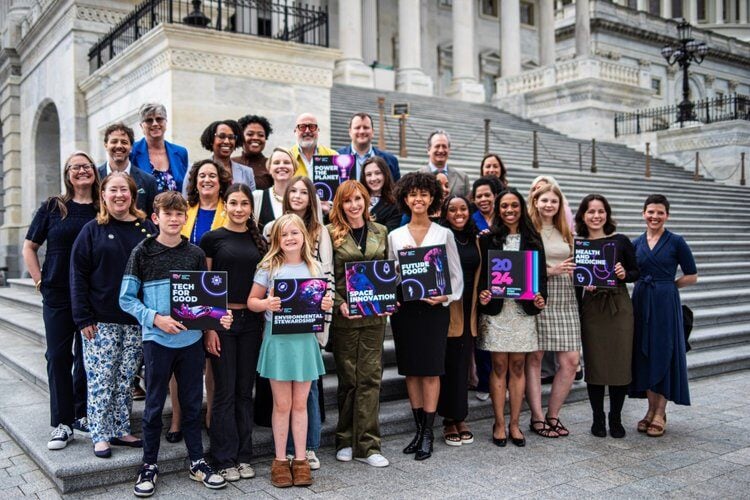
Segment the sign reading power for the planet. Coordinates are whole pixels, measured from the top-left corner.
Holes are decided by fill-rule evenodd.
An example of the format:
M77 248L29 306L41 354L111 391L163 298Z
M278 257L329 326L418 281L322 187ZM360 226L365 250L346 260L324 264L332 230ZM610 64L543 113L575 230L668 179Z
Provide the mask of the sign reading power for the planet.
M574 270L573 279L575 286L592 286L608 288L617 287L617 280L614 270L616 259L616 243L606 238L593 240L582 239L576 238L574 244L574 258L576 266Z
M489 250L488 255L488 286L493 298L505 298L521 300L533 300L539 289L539 264L537 251L507 251Z
M189 329L205 330L210 329L222 329L219 319L227 314L227 273L223 271L170 271L170 301L171 317L180 322Z
M400 268L402 293L405 301L411 301L452 294L452 291L445 244L399 250L398 257Z
M343 182L349 179L349 174L351 169L354 164L354 155L313 155L313 172L312 179L318 196L321 201L332 201L337 188Z
M300 279L274 279L274 296L281 298L281 310L272 314L272 334L294 334L315 333L323 331L325 315L321 308L322 301L327 291L327 280L315 278L304 278Z

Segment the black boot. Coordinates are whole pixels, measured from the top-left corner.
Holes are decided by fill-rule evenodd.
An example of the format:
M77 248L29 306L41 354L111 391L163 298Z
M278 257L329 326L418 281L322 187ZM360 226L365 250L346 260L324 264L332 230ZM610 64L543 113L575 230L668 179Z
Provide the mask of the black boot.
M624 438L626 434L625 429L621 423L621 415L618 413L614 415L611 411L609 414L609 432L611 437L616 438Z
M437 412L423 412L424 417L420 436L417 444L417 448L415 456L415 460L424 460L432 456L434 436L433 429L434 419Z
M594 436L599 437L606 437L607 434L605 417L604 412L599 413L595 412L593 415L593 422L591 428L591 432Z
M413 415L416 425L416 432L414 437L410 443L403 449L403 454L412 454L416 452L420 436L423 423L424 413L423 408L418 408L416 409L412 408Z

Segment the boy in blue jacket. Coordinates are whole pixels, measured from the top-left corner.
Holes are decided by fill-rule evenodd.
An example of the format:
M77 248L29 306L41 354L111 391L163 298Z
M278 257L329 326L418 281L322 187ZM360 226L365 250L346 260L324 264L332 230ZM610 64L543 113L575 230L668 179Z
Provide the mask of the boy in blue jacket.
M126 267L120 290L119 302L122 309L136 318L142 327L143 349L147 391L143 420L143 464L139 472L134 489L135 496L145 497L153 495L158 474L157 462L162 426L162 414L170 378L174 374L178 384L182 415L182 429L191 464L189 478L202 482L207 488L218 489L226 486L226 481L205 462L203 454L200 417L203 392L202 374L205 361L201 330L190 330L170 316L170 270L206 270L205 253L198 247L191 244L180 233L186 221L187 203L178 192L168 191L158 195L154 200L152 220L159 228L159 234L140 243L133 249ZM232 320L231 313L221 318L222 326L229 330Z

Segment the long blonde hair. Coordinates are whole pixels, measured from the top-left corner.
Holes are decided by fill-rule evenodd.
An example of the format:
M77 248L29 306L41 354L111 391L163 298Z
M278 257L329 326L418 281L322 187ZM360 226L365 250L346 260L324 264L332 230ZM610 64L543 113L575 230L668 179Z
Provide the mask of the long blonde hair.
M364 206L363 216L365 224L372 219L369 212L370 200L370 196L365 186L358 181L354 180L347 180L339 186L334 197L331 211L329 216L332 229L333 248L338 248L343 244L346 237L352 229L347 219L343 209L343 205L345 201L353 196L358 192L362 195Z
M566 217L564 207L565 199L559 187L554 184L549 183L533 193L529 202L529 211L530 217L537 231L541 233L542 227L542 218L536 206L537 201L543 194L551 192L558 197L559 203L558 211L553 217L553 225L561 234L565 242L572 246L574 242L573 236Z
M303 235L303 245L301 251L301 258L306 265L313 276L317 276L320 272L320 266L313 256L310 236L302 219L295 214L289 213L281 216L274 222L269 236L270 246L268 251L259 264L259 268L266 270L271 278L284 265L286 257L281 247L281 235L283 230L286 226L291 224L300 229Z

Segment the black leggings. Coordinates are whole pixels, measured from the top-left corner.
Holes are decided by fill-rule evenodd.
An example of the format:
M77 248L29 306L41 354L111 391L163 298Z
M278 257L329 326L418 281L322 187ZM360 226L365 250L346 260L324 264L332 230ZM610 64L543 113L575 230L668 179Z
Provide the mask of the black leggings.
M610 409L610 415L620 416L629 385L619 386L609 385ZM592 411L596 415L604 415L604 399L605 385L587 384L587 390Z

